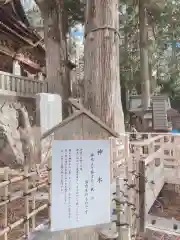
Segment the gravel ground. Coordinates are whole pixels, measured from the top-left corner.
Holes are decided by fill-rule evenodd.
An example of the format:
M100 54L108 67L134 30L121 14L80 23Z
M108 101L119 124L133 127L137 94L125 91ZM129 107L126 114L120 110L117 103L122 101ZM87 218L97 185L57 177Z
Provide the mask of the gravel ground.
M8 223L11 224L17 221L24 216L24 199L22 198L19 199L14 201L8 204ZM16 240L22 236L23 236L24 232L24 227L21 225L19 225L19 226L12 230L8 235L8 240ZM46 209L36 215L36 226L37 226L43 222L43 220L48 218L48 209ZM4 207L0 207L0 230L4 229L3 228L4 220ZM37 201L36 204L36 208L37 208L43 205L49 201ZM31 207L31 201L30 204L30 211L32 210ZM4 238L2 237L4 236L0 237L0 240Z
M160 194L157 199L157 203L156 201L149 212L155 216L162 217L169 219L173 218L179 221L180 221L180 194L175 192L176 191L171 190L171 187L173 190L173 186L169 187L169 189L168 190L168 186L167 186L163 188Z
M147 230L146 236L143 238L141 239L143 240L147 240L145 239L150 240L180 240L180 238L176 236L172 235L165 234L161 232L156 232L151 230Z

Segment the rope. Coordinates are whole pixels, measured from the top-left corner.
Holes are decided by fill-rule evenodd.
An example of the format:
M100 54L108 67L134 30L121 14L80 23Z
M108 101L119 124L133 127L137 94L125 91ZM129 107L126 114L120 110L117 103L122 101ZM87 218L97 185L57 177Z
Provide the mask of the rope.
M111 26L105 25L103 26L97 27L92 29L89 31L85 33L85 37L86 39L87 35L93 32L95 32L99 30L107 30L105 29L110 30L115 32L113 33L116 33L119 37L120 39L121 37L119 31L115 28Z

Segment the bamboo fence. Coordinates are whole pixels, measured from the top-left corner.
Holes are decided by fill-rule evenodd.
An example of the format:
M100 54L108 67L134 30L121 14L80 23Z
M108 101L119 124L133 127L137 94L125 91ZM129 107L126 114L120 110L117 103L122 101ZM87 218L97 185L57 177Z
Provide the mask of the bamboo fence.
M0 201L0 207L3 208L3 213L4 217L3 222L3 227L0 228L0 239L8 240L8 236L13 230L19 226L24 226L23 235L21 236L28 239L29 234L35 230L36 226L36 215L46 209L49 209L48 219L50 219L50 211L51 195L50 197L51 189L51 164L49 160L46 170L47 177L42 180L40 178L37 183L35 179L39 178L39 174L42 172L37 172L36 170L30 171L28 166L24 166L24 171L18 176L10 176L10 168L4 168L4 173L3 180L0 184L0 189L3 189L3 195ZM24 200L24 214L16 221L11 224L8 220L8 205L14 201L21 198L25 199ZM42 205L36 208L36 199L35 194L44 187L48 187L48 203ZM11 186L14 184L18 184L23 182L24 189L23 191L19 191L18 194L13 194Z
M123 231L129 232L131 235L131 239L135 239L138 231L139 218L136 214L141 214L139 207L139 196L135 190L139 190L139 164L141 157L146 164L146 168L157 156L159 150L162 146L166 146L167 138L168 136L168 145L171 149L174 144L170 143L171 138L175 141L176 149L179 144L180 135L175 137L170 134L156 135L158 134L149 134L148 138L138 141L129 141L129 135L125 134L118 139L111 139L111 165L112 169L111 176L111 181L116 180L116 203L122 206L116 206L116 210L120 208L122 211L117 214L117 221L121 227L117 230L119 234ZM4 168L3 179L0 183L0 190L3 189L3 195L0 200L0 208L3 208L3 227L0 228L0 239L9 240L9 236L18 226L23 226L23 230L21 238L28 238L30 234L36 229L37 223L37 215L47 209L47 219L50 224L51 200L51 162L50 157L45 170L36 171L36 168L31 172L27 166L25 166L23 172L18 175L12 176L9 168ZM22 197L24 201L23 212L23 216L21 215L17 221L10 222L8 218L8 206L13 202ZM37 199L35 195L45 187L47 188L48 199L46 203L39 206L36 206ZM23 188L17 194L13 194L12 185L23 183ZM145 181L145 175L143 172L143 177ZM124 204L123 209L122 204Z

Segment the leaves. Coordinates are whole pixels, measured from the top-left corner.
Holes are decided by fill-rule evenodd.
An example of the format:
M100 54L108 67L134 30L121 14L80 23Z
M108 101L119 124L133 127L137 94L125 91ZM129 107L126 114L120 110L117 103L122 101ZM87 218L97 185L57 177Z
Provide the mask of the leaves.
M56 8L56 3L57 5L59 0L57 0L57 2L54 0L31 0L26 2L25 1L25 10L28 18L32 26L37 27L39 27L39 22L43 23L41 14L42 15L51 8ZM84 12L85 4L80 0L63 0L64 5L64 9L63 10L67 15L69 26L70 27L71 27L78 23L84 23ZM26 10L26 8L29 6L28 10ZM40 12L39 10L40 8Z
M146 6L148 14L149 59L149 63L151 66L151 73L161 87L162 92L167 92L173 97L178 95L180 80L179 82L180 60L180 48L177 48L178 44L176 43L180 42L180 0L146 0ZM139 33L138 0L121 0L119 3L120 25L121 44L120 47L120 59L121 81L122 85L131 88L136 85L139 89L140 82L140 78ZM67 15L68 21L68 26L72 27L78 23L84 23L84 3L80 0L64 0L64 10ZM48 1L53 2L53 0L45 0ZM40 2L44 0L36 0Z
M66 13L67 11L69 22L69 26L73 26L75 24L80 23L84 23L84 12L85 4L80 0L64 0L64 5Z
M180 83L180 50L178 42L180 42L180 0L173 1L171 0L163 0L164 4L163 8L156 8L151 4L155 4L159 1L150 0L152 1L146 1L146 5L148 13L148 22L149 52L149 63L151 67L150 76L153 76L161 87L161 91L169 94L173 98L180 96L180 91L179 87ZM132 1L125 1L121 2L121 8L125 12L120 13L121 29L120 29L123 40L120 47L121 51L121 85L130 86L128 85L139 87L140 80L139 49L139 34L138 11L136 4Z

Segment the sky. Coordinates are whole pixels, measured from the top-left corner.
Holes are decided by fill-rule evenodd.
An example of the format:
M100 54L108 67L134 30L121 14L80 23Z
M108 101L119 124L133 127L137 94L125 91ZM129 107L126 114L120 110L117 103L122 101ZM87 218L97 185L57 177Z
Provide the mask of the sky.
M71 35L74 39L75 40L80 44L83 44L84 36L84 29L82 25L81 24L77 24L74 28L71 29Z
M83 45L84 35L84 29L82 25L80 24L78 24L74 26L71 30L71 35L73 39L76 43L78 45ZM34 0L21 0L21 2L23 6L26 13L29 11L33 10L33 8L37 8L37 6ZM34 20L33 22L36 26L37 22L38 19L39 21L40 16L40 11L39 13L39 17L38 17L37 13L36 15L33 15L37 18L35 22Z
M83 31L77 30L79 31L72 31L72 36L80 38L83 38Z
M25 9L25 11L31 10L35 5L36 7L36 4L34 0L21 0L21 2L23 6Z

